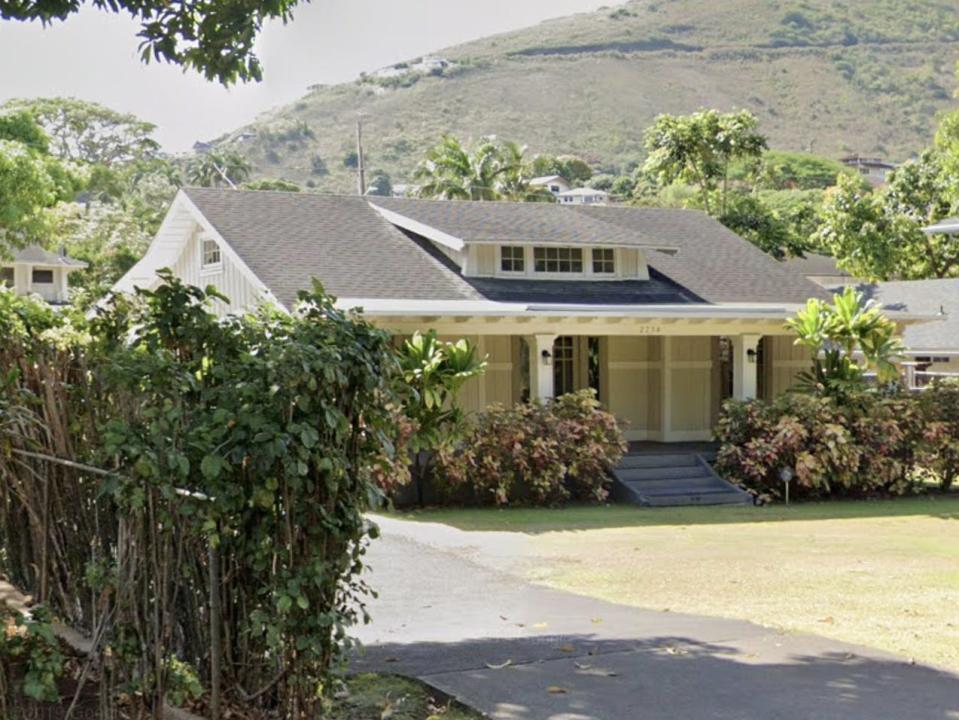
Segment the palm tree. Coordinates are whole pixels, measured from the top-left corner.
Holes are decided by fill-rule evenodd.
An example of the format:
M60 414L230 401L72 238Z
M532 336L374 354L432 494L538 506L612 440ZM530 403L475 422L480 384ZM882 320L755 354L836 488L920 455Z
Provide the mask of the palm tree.
M419 197L442 199L487 200L552 200L548 191L532 188L529 184L528 164L525 160L526 147L512 142L499 142L493 136L484 138L471 150L454 137L445 134L440 142L428 151L425 159L417 166L413 176L418 185L416 193Z
M239 154L231 151L212 150L192 158L188 164L186 170L187 180L189 184L202 187L220 187L225 185L232 188L236 188L238 184L249 178L252 168L249 162Z

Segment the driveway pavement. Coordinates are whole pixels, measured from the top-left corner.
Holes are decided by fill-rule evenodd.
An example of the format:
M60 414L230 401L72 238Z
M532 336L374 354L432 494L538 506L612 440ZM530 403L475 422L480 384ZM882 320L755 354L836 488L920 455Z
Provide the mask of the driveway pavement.
M413 675L499 720L840 720L959 720L959 675L910 663L882 652L815 637L784 634L745 622L636 609L536 586L498 568L522 551L523 535L501 533L473 535L436 525L379 519L384 536L369 550L370 580L381 596L369 605L374 621L357 634L365 646L353 668Z

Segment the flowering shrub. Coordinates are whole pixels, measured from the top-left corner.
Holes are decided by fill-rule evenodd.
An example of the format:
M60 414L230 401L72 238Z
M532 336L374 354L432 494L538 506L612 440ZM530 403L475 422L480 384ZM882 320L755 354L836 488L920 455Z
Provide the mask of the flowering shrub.
M915 489L925 446L921 401L909 396L885 396L869 391L849 397L841 405L831 398L787 393L771 403L727 401L715 433L722 444L716 463L717 471L755 493L779 497L783 492L782 470L788 470L794 479L791 488L792 497L861 496L872 494L903 494Z
M437 478L452 494L466 487L474 502L481 504L556 504L571 500L602 502L608 497L609 468L618 463L626 449L626 444L615 417L601 408L592 389L562 396L547 404L519 404L512 407L494 406L479 414L458 449L439 453L436 466Z

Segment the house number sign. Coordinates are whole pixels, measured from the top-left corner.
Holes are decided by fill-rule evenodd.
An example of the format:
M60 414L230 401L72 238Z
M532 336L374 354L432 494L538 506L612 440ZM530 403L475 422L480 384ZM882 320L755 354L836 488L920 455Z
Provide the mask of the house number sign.
M636 334L641 335L658 335L662 333L662 329L661 326L655 325L640 325L636 327Z

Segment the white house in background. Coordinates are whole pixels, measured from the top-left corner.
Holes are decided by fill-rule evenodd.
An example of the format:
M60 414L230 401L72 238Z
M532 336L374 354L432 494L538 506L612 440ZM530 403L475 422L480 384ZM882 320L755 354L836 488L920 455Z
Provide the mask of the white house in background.
M558 202L562 204L575 205L606 205L609 199L609 195L606 191L590 188L576 188L571 190L560 192L557 196Z
M36 245L31 245L18 252L11 261L0 260L0 284L13 289L19 294L37 294L48 302L58 304L69 303L69 273L88 267L86 263L70 258L63 251L59 254L47 251Z
M883 160L879 158L867 158L856 155L840 158L840 162L848 167L855 168L874 188L885 184L889 173L897 167L896 165Z
M548 175L534 178L530 181L530 185L536 187L545 187L551 193L556 196L571 189L571 185L560 175Z
M787 390L810 361L807 350L796 346L785 323L810 297L828 297L824 289L796 274L703 213L692 210L575 204L446 201L189 188L180 191L146 254L113 288L120 293L158 285L157 270L167 267L186 283L215 286L230 302L214 301L216 312L226 314L249 309L264 301L292 310L298 293L319 279L343 309L362 308L365 318L399 337L433 329L444 339L469 338L488 359L487 373L464 386L459 399L466 410L480 410L494 403L509 405L529 398L544 399L590 387L623 423L629 440L709 441L723 398L772 397Z

